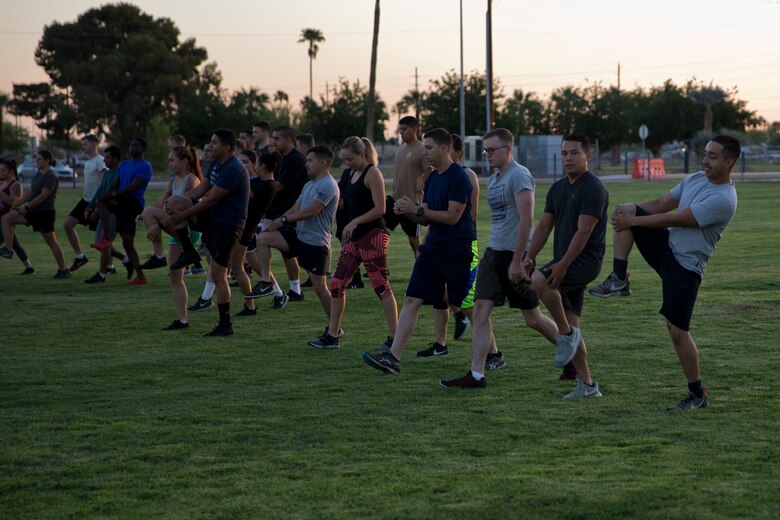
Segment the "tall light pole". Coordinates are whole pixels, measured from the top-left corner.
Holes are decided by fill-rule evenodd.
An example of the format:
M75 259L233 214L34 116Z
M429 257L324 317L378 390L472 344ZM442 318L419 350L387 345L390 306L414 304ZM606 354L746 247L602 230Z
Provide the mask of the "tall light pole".
M465 128L465 99L464 76L463 30L463 17L462 0L460 0L460 94L460 123L459 128L461 137L465 138L466 133Z
M486 132L492 130L493 124L493 89L492 91L493 83L492 50L492 0L487 0L486 25L486 107L487 121Z

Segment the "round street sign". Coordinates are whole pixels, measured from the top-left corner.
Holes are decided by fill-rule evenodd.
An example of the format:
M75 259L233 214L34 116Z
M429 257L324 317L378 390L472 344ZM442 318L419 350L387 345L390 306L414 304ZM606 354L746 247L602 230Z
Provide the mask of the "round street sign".
M648 137L649 131L647 126L643 124L643 125L640 126L639 131L639 135L640 139L644 140Z

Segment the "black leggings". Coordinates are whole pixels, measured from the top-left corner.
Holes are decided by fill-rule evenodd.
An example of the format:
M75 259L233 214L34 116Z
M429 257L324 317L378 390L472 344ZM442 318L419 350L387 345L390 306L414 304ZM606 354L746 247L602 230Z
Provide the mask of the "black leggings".
M17 255L19 259L23 262L27 261L28 257L27 253L18 240L18 238L15 233L12 246L13 250ZM0 245L4 244L2 237L0 237Z

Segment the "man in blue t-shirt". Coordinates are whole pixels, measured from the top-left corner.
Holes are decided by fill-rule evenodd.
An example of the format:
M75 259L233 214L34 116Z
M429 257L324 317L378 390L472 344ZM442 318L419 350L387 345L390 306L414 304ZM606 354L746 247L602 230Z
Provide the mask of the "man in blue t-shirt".
M116 176L109 190L102 194L97 204L102 223L108 223L112 212L116 218L116 232L121 235L126 255L136 273L137 277L127 283L131 285L147 285L148 281L144 276L134 244L134 239L136 228L136 219L143 210L145 202L144 195L152 174L152 165L143 158L147 145L146 140L136 137L131 143L129 151L131 159L123 162L119 165ZM112 244L105 230L102 238L91 246L98 249L111 248Z
M532 274L531 279L534 289L548 310L558 329L555 364L560 367L572 362L577 373L578 386L574 391L565 395L567 399L585 397L602 397L597 382L592 379L588 365L586 348L579 325L586 286L599 275L605 248L608 193L599 179L587 170L592 151L588 138L580 134L571 134L564 137L561 147L561 162L566 176L552 185L547 194L544 212L534 232L523 266L525 272L522 278L527 279L533 270L536 257L543 249L554 229L553 248L553 259Z
M452 135L444 129L436 128L425 133L423 143L423 157L434 170L427 178L422 203L418 204L406 196L395 202L395 212L406 216L420 224L429 226L429 232L419 252L408 286L403 308L399 316L397 331L390 350L379 354L364 352L362 357L367 364L387 374L398 374L400 370L400 359L415 327L419 309L424 303L440 308L446 308L446 302L459 307L469 290L472 255L471 242L476 239L475 229L470 210L472 186L468 176L462 167L451 160Z
M191 224L194 229L203 232L203 240L210 254L210 270L216 290L219 313L219 321L216 327L204 336L211 337L231 336L233 332L230 316L230 303L231 293L227 276L232 250L242 234L246 219L249 197L249 176L247 170L234 154L237 138L231 129L219 129L214 131L211 141L211 156L213 161L208 174L198 186L181 197L171 197L168 202L169 217L161 221L161 226L176 237L181 243L183 251L178 260L169 267L173 270L182 269L200 259L189 236L188 219L193 218Z
M629 254L635 242L642 256L661 278L663 302L660 312L665 318L666 325L688 383L688 395L679 402L669 407L668 411L690 410L706 407L709 401L701 381L698 349L689 331L692 314L705 267L723 233L735 214L737 203L737 194L730 177L732 169L741 154L741 147L738 139L725 135L717 135L706 145L702 171L690 175L662 197L637 204L622 204L617 207L613 216L614 242L613 271L603 283L589 290L589 294L600 297L631 295L627 271Z

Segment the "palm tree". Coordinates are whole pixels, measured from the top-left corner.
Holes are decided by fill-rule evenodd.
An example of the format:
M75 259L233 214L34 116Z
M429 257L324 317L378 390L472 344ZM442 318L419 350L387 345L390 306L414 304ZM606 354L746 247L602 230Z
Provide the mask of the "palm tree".
M375 114L376 94L375 90L376 78L377 52L380 15L380 0L375 0L374 26L373 31L371 62L369 86L367 109L366 113L367 117L366 135L370 140L374 141L374 124Z
M320 30L311 28L303 28L298 43L304 43L308 42L309 46L308 50L308 54L310 61L309 71L310 75L310 94L309 98L313 100L313 61L316 57L319 49L318 43L325 41L325 37Z
M712 108L713 105L725 99L727 94L722 88L715 86L714 87L712 81L709 86L702 85L697 89L693 90L690 95L693 100L705 106L704 126L703 131L710 136L713 132L713 126L714 114Z
M4 151L3 134L3 130L4 114L6 105L11 101L10 96L0 91L0 152Z

